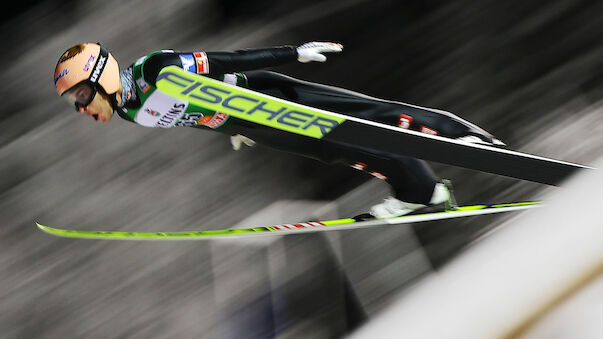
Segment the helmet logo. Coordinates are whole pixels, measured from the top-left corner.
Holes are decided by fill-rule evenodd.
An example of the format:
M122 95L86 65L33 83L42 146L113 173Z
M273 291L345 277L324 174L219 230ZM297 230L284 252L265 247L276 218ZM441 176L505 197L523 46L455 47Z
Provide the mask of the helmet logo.
M90 78L91 81L95 83L97 82L101 72L103 68L107 58L104 56L100 56L97 63L95 68Z
M93 63L96 58L94 55L91 55L86 64L83 70L87 72L89 70Z
M54 81L55 85L56 85L58 81L69 73L69 70L67 69L65 69L59 73L55 78Z

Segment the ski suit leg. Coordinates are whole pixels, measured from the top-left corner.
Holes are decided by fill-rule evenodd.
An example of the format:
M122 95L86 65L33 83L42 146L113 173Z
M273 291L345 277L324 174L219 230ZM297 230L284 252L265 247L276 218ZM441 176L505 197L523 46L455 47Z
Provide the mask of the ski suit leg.
M240 134L250 138L262 145L278 150L317 160L329 164L342 164L365 172L387 182L391 187L396 198L406 202L427 204L430 200L436 184L439 180L424 161L409 157L389 154L378 150L366 149L354 145L334 143L290 133L250 122L245 120L237 119L231 117L227 132L231 134Z
M391 185L396 197L402 201L425 204L429 202L435 186L439 180L423 160L386 153L379 150L363 149L355 145L333 143L305 138L278 131L271 130L242 121L237 120L233 127L239 133L249 137L266 146L320 160L327 163L340 163L362 170L386 181ZM302 104L390 125L398 126L401 115L411 116L414 123L427 124L430 128L450 137L465 135L473 128L470 124L465 124L460 118L456 119L449 113L426 109L391 101L382 100L344 89L307 82L272 72L263 71L245 72L249 88L273 96Z
M348 145L328 144L324 147L329 159L332 163L340 163L365 172L375 177L386 181L391 187L396 198L402 201L416 203L427 204L430 200L436 184L440 180L433 172L426 162L415 158L396 155L386 154L376 150L368 150Z
M491 144L494 138L491 134L477 126L449 112L417 106L395 101L380 99L356 92L340 88L304 81L274 72L264 71L245 72L249 88L266 94L313 107L317 107L330 111L399 127L450 138L457 138L470 135L476 136Z

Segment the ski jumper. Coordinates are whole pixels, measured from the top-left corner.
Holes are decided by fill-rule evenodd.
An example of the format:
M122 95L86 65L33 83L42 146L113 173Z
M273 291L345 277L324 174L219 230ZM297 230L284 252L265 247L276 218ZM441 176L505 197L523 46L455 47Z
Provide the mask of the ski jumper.
M311 138L257 124L216 112L170 97L156 88L156 78L163 67L174 65L189 71L289 101L346 115L431 134L454 138L472 135L491 143L493 136L478 127L450 113L373 97L343 89L300 80L274 72L259 70L298 60L296 48L292 46L244 50L230 52L197 52L183 53L170 50L157 51L142 57L121 73L123 89L122 98L123 106L116 112L123 118L147 127L168 128L182 126L213 130L230 135L240 134L268 147L318 160L330 164L342 164L362 170L388 182L391 186L397 199L408 202L424 204L428 203L438 179L423 160L390 154L376 149L366 149L350 144L337 143Z

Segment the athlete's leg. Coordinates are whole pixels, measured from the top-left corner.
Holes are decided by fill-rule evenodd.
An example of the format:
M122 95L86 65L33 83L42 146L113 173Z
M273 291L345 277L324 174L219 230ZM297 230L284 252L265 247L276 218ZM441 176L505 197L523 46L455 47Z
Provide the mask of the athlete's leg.
M291 135L281 138L277 132L262 133L262 129L254 128L253 130L238 132L252 138L259 138L258 142L275 148L321 160L328 163L341 163L364 171L388 182L392 187L396 202L400 208L388 215L380 213L383 217L411 212L413 208L441 202L442 197L447 198L446 194L435 194L441 186L439 180L423 160L386 153L378 150L362 149L354 145L346 145L327 142L319 142L301 139L290 142L296 137ZM427 110L422 111L418 108L373 98L354 92L332 87L302 81L276 73L260 71L246 73L249 87L262 93L315 107L396 126L400 121L400 109L407 113L417 111L418 121L431 121L434 125L436 121L449 120L445 114ZM463 125L452 119L451 121L458 126Z
M401 156L382 155L377 151L368 151L345 145L331 144L325 148L333 154L332 159L368 173L378 178L387 181L391 186L395 197L386 198L382 203L370 207L370 213L373 217L382 218L388 218L403 215L427 206L445 204L444 207L453 204L447 204L454 200L447 184L437 178L425 162L417 159Z
M400 102L375 98L356 92L335 87L300 80L274 72L264 71L245 72L249 88L273 96L310 106L403 128L451 138L458 138L471 135L489 143L493 142L493 136L477 126L449 112L406 104Z
M338 163L346 165L365 172L387 182L391 185L395 198L408 202L425 204L429 203L435 184L440 180L433 172L424 161L413 158L401 156L394 156L377 151L371 150L360 149L351 145L327 144L324 151L331 163Z
M439 180L424 161L413 158L384 153L377 150L364 149L354 145L334 143L289 133L235 118L231 118L228 127L222 132L234 135L239 134L247 137L262 145L278 150L314 159L330 164L341 164L362 170L369 174L386 181L390 184L396 197L401 200L416 203L425 203L429 202L434 186Z

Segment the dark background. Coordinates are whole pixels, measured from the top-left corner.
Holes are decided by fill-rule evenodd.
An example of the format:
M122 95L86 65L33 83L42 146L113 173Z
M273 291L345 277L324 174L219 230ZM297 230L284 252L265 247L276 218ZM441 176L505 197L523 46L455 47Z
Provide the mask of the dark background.
M3 51L0 55L3 103L0 120L0 333L6 338L121 337L314 337L340 337L376 314L430 271L436 270L503 221L505 216L426 223L401 227L343 231L327 235L273 237L264 241L218 241L155 243L114 242L59 239L40 233L33 222L82 229L165 231L226 228L298 221L310 218L346 217L362 211L388 194L386 185L349 168L334 167L259 147L232 152L227 136L190 129L146 129L116 118L105 126L78 114L55 93L51 78L57 59L66 48L83 41L102 41L124 68L141 56L159 49L216 51L322 41L342 42L345 51L321 63L283 65L272 69L303 79L339 86L379 97L450 111L484 128L517 150L588 165L603 154L601 97L603 93L603 3L596 1L279 1L139 1L22 1L2 13ZM452 179L461 203L490 203L536 199L552 188L433 163L438 175Z

